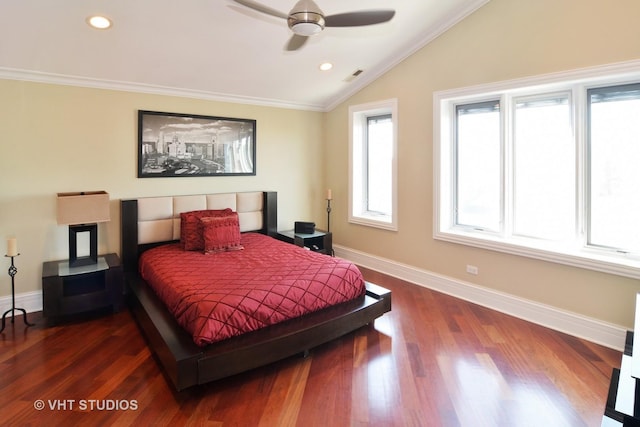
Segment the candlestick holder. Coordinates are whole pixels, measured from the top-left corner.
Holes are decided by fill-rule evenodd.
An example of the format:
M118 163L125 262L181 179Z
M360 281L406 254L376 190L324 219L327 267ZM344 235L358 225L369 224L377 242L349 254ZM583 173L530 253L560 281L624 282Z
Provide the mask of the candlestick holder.
M2 324L0 328L0 333L4 331L5 326L5 322L7 314L12 313L11 323L14 323L15 311L22 311L25 325L30 326L34 326L34 324L28 322L26 310L22 308L15 308L15 276L17 273L17 269L14 264L14 258L20 255L19 253L15 255L5 255L5 257L11 258L11 264L8 270L8 273L11 278L12 292L12 308L8 310L3 314L2 319Z
M327 199L327 209L326 207L327 215L327 232L330 232L330 214L332 209L331 208L331 199Z

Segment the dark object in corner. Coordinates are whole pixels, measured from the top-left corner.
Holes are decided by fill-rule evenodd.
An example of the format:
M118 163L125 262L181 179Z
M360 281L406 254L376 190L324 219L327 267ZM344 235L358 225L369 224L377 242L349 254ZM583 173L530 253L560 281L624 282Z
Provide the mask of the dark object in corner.
M294 232L297 233L307 234L311 234L315 232L315 223L311 222L307 222L297 221L294 224Z

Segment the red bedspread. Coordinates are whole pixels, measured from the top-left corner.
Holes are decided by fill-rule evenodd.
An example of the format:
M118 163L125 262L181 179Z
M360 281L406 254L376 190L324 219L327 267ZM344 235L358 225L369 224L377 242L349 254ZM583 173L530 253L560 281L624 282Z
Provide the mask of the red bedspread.
M358 297L365 293L364 281L358 268L348 261L312 252L261 234L244 233L241 242L245 249L208 255L195 251L184 251L179 244L164 245L144 252L140 259L140 273L174 315L180 325L192 334L195 343L201 346L264 327Z

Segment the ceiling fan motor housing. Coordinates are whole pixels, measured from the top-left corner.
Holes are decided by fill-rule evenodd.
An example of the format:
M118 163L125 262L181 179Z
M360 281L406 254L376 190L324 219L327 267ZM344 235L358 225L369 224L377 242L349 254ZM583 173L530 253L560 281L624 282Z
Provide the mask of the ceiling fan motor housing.
M313 0L299 0L290 11L287 21L289 27L295 34L303 36L310 36L321 32L325 26L325 19L322 11Z
M322 14L311 11L302 11L300 12L295 12L290 14L287 20L289 28L296 34L306 36L316 34L323 30L325 26L325 20Z

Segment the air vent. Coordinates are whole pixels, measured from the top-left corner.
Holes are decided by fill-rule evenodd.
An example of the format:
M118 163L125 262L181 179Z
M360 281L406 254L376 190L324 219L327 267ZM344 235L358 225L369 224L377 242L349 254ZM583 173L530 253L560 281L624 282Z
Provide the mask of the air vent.
M363 73L363 69L359 69L355 71L349 76L344 80L347 82L349 82L353 80L361 74Z

